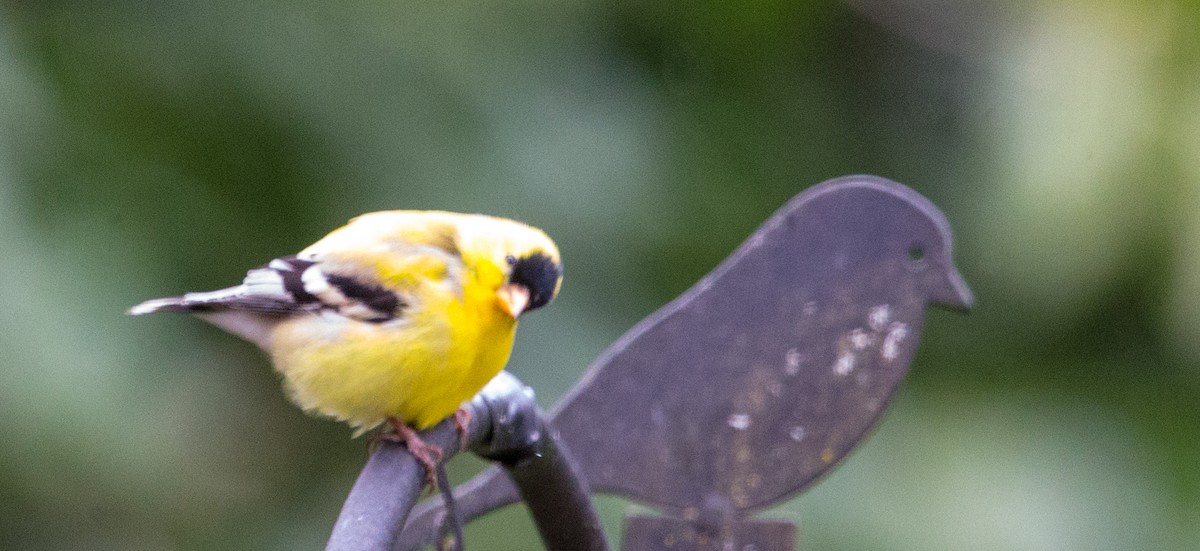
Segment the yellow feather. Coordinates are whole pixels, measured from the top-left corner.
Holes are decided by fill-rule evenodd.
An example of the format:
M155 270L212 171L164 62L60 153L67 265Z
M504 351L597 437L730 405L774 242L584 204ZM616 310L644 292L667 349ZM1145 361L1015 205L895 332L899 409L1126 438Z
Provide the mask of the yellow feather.
M507 219L440 212L393 211L362 215L302 252L301 256L324 257L332 267L366 274L400 295L412 308L401 319L381 324L367 324L329 314L294 317L279 324L273 332L269 350L295 402L303 408L346 421L361 432L382 423L387 417L396 417L422 430L448 417L501 370L509 358L518 321L498 307L496 291L505 280L505 257L547 252L559 258L553 243L541 231Z

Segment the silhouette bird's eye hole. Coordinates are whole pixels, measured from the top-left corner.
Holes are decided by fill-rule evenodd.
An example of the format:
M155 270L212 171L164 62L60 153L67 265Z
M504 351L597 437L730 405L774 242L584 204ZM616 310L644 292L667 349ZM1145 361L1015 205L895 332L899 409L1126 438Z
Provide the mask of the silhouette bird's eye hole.
M511 255L508 255L504 258L508 265L513 266L516 264L517 260L515 256Z
M922 244L918 243L914 243L909 247L907 252L910 263L917 265L923 262L926 254L925 250Z

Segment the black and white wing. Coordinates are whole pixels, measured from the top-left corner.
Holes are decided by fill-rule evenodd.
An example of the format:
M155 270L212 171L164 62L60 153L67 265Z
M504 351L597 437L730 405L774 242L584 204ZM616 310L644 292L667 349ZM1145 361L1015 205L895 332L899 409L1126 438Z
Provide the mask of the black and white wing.
M364 322L381 323L395 319L401 315L406 303L395 293L375 283L347 275L327 272L319 262L294 256L277 258L264 266L250 270L241 285L213 291L188 293L181 296L149 300L131 308L128 314L141 315L160 311L191 313L262 346L270 327L284 317L302 313L330 312Z

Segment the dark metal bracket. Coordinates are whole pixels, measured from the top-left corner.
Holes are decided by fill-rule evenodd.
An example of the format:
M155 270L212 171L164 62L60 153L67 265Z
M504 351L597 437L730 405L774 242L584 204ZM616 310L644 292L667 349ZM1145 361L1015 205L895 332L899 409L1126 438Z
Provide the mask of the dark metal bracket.
M723 551L730 549L737 551L751 550L756 551L795 551L795 527L792 522L780 520L745 520L713 525L668 517L635 515L626 518L622 549L633 550L644 550L667 549L674 551Z

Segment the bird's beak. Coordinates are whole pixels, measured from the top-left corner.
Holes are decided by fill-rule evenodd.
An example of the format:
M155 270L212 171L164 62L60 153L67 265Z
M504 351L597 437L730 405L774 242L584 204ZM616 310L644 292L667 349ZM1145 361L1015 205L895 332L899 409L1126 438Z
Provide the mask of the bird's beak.
M521 315L529 305L530 301L530 292L525 286L513 283L507 283L501 286L497 294L501 307L515 319Z
M974 295L961 275L953 267L949 267L946 273L946 281L941 290L931 297L931 302L952 310L965 313L969 311L974 303Z

